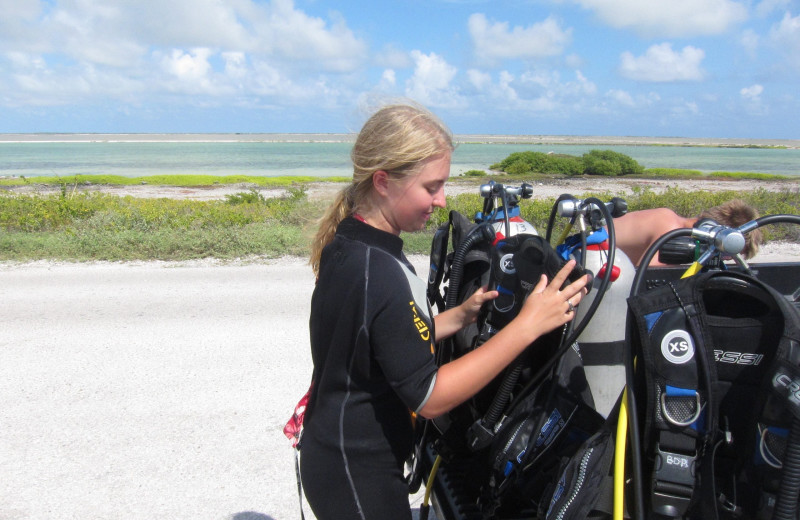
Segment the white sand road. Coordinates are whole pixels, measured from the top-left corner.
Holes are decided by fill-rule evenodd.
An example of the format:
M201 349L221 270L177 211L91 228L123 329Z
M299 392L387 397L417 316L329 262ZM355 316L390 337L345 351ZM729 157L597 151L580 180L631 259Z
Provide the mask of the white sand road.
M309 383L311 365L308 342L308 312L314 277L303 259L283 259L248 264L212 265L208 262L176 264L155 263L27 264L0 264L0 497L0 519L191 519L282 520L300 518L292 450L281 429Z
M208 261L180 263L54 263L0 264L0 519L183 519L280 520L300 518L292 452L281 429L308 384L311 369L307 322L313 283L311 270L302 258L221 264ZM796 260L797 247L766 247L759 261ZM427 276L426 257L413 257L420 275ZM410 499L415 506L422 500L419 493Z

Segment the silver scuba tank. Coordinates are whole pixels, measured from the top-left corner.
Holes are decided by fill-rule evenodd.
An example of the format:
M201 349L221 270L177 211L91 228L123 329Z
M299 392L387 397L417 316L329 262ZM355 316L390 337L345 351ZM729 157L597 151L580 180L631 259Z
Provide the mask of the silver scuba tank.
M624 353L627 310L627 301L635 274L635 267L629 258L621 249L617 248L614 255L614 262L609 285L600 304L591 320L578 338L588 380L599 412L606 416L613 406L625 384ZM574 254L579 263L584 259L586 269L594 273L592 288L577 308L575 320L580 323L597 294L607 265L609 243L607 238L603 242L586 246L586 252L578 248Z

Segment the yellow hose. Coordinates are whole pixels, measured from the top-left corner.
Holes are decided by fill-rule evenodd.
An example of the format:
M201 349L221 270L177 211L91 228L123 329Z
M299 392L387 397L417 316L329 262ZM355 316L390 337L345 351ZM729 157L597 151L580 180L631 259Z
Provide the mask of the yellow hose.
M423 501L423 507L427 507L429 502L430 496L435 478L437 472L441 462L441 455L437 455L429 475L428 482L427 480Z
M683 274L680 278L687 278L697 273L701 270L702 266L702 265L697 262L693 262L690 266Z
M555 245L559 245L563 243L566 239L568 235L572 228L572 222L570 222L565 228Z
M628 424L627 405L627 388L623 388L623 391L619 413L616 436L614 467L613 509L613 520L623 520L624 516L624 496L625 474L625 458L626 440Z

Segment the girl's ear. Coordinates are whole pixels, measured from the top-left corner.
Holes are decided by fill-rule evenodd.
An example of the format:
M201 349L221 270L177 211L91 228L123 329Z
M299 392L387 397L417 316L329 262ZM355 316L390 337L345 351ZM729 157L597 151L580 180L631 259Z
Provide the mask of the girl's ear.
M382 170L378 170L373 173L372 180L375 191L382 196L386 196L388 192L389 178L388 173Z

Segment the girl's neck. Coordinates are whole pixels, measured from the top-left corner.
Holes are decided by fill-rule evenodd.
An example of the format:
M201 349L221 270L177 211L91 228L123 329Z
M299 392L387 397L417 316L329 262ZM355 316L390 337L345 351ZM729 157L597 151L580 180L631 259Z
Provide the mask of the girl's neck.
M354 211L352 216L358 220L378 229L394 234L399 235L399 232L394 229L388 222L381 212L373 210L374 211Z

